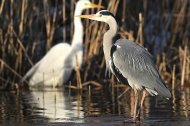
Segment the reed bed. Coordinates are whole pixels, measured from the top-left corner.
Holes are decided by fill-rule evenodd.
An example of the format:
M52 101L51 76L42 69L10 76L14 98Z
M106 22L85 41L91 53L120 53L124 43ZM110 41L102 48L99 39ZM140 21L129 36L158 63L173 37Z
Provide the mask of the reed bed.
M184 0L180 1L176 0L158 1L144 1L106 0L92 0L92 2L103 5L116 16L119 26L119 36L122 38L127 38L136 42L148 49L155 57L157 65L162 77L167 85L173 89L186 86L190 86L190 30L190 4L188 0ZM57 0L53 1L47 0L40 1L18 0L2 0L0 3L0 85L1 89L14 89L17 84L27 71L39 60L40 60L51 47L56 44L63 41L71 42L73 31L73 20L74 8L76 0L66 1L68 0ZM104 23L92 22L88 20L84 20L85 31L84 44L84 64L81 70L76 70L75 79L71 80L71 84L78 83L82 84L90 82L96 85L113 84L112 87L118 87L123 85L118 85L116 79L112 76L111 78L105 77L105 62L102 47L102 38L107 26ZM88 10L84 13L94 13L98 10Z

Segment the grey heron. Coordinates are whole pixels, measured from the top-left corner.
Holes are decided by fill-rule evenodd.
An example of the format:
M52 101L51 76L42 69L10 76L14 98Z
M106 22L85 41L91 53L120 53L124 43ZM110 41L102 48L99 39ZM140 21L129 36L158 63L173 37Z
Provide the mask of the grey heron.
M139 45L127 39L117 39L119 40L113 42L113 37L117 34L118 26L115 18L113 14L107 10L103 10L96 13L97 14L87 15L82 15L77 17L84 18L104 22L108 24L109 28L109 29L105 34L104 32L103 41L103 49L105 57L106 63L107 68L114 74L119 81L123 83L127 83L131 86L134 91L135 95L135 103L133 115L133 119L132 117L133 122L140 120L140 111L145 97L145 93L144 92L140 102L139 101L139 96L141 91L145 91L149 92L152 96L160 94L163 97L168 98L172 97L170 92L166 87L158 72L152 56L146 49Z
M84 9L93 8L103 8L103 6L99 5L93 4L88 0L79 0L76 4L75 12L74 13L74 33L71 45L67 43L60 43L52 47L43 58L32 67L21 80L22 82L27 79L29 78L29 84L30 86L34 86L43 85L47 87L51 86L55 87L56 85L60 85L67 82L70 76L72 71L75 67L79 67L80 68L82 63L83 57L83 35L84 31L83 30L83 26L80 18L79 17L75 17L77 15L81 15Z

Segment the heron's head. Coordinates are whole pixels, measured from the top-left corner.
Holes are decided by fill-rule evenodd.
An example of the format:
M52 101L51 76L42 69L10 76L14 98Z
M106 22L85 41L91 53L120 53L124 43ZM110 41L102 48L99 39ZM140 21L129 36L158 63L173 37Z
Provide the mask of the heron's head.
M85 15L81 15L77 17L90 19L92 20L104 22L108 23L111 19L115 19L114 15L110 12L107 10L102 10L96 13L97 14Z
M89 0L80 0L78 1L76 6L79 8L83 9L94 8L105 8L103 6L91 3Z

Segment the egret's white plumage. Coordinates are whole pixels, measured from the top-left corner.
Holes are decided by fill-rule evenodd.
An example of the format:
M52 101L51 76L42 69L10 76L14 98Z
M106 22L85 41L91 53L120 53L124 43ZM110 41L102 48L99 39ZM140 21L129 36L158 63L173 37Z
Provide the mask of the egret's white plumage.
M26 80L28 77L30 86L36 86L40 85L49 86L53 86L60 85L67 82L71 74L72 70L76 67L81 67L83 58L83 33L84 35L83 26L80 17L76 17L77 15L81 15L83 10L89 8L102 8L102 6L97 5L93 4L88 0L79 0L76 4L76 6L74 14L74 33L72 43L71 45L67 43L61 43L56 45L51 48L43 58L30 69L22 79L22 81Z

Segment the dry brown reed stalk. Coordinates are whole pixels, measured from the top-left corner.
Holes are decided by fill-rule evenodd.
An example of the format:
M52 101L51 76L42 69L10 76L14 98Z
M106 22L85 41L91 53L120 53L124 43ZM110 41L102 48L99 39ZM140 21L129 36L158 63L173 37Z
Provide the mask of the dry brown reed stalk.
M186 65L187 61L186 63L187 59L186 61L187 57L187 46L186 44L184 51L181 53L183 53L182 56L183 54L182 58L182 62L181 75L181 86L184 87L185 77Z
M186 8L188 7L188 0L184 0L183 2L177 0L176 2L175 0L175 7L174 5L173 15L176 15L177 12L177 16L178 15L176 20L175 20L172 29L173 27L172 32L173 34L171 40L170 46L171 48L176 40L177 36L177 34L178 34L183 31L180 29L182 28L184 23L185 17Z
M4 67L5 69L4 64L3 62L0 62L0 77L2 78L1 81L0 82L3 84L5 81L6 83L6 78L3 78L4 76ZM6 87L7 86L3 85L2 86Z
M82 98L80 91L79 93L78 91L77 96L77 116L79 119L80 115L80 110Z
M80 70L77 60L78 62L78 58L76 54L75 58L76 60L75 59L76 63L75 71L76 73L77 87L78 89L82 89L82 84L80 72Z
M162 53L162 55L158 56L157 57L157 63L156 63L158 67L159 71L160 74L162 79L164 80L166 84L169 83L172 78L171 74L168 72L166 66L167 68L168 59L167 61L166 53ZM161 59L163 60L160 60Z
M8 86L6 85L13 83L8 80L0 76L0 78L1 82L5 85L1 85L0 88L0 90L5 88L6 87Z
M112 89L112 96L114 96L115 88L113 87L117 84L113 83L115 82L115 78L113 74L112 73L110 81L112 86L111 85Z
M0 10L0 16L2 13L5 2L5 0L3 0L1 1Z
M19 36L21 36L23 32L23 25L25 24L26 20L26 18L24 18L26 10L28 6L28 1L27 0L23 0L22 3L21 12L21 16L19 28Z
M75 6L76 0L71 0L70 3L70 17L73 17L74 13ZM73 41L72 40L74 32L74 22L73 18L71 18L70 29L70 38L71 42ZM71 44L72 44L73 43L71 43Z
M95 81L88 81L86 82L85 82L81 85L84 86L88 86L92 85L96 86L96 89L101 89L102 88L102 84L99 83Z
M190 79L189 81L190 75L190 49L189 51L190 47L188 45L188 41L190 40L187 39L186 43L185 47L186 45L185 49L186 47L186 59L185 72L185 77L184 77L188 84L189 82L190 84Z
M11 24L9 24L9 26L8 30L6 34L7 38L5 38L4 42L3 40L5 48L4 52L5 51L7 51L8 54L13 57L12 60L15 59L14 64L11 64L12 66L14 65L14 70L17 71L19 67L19 58L15 58L18 57L20 57L22 54L23 53L18 51L20 50L16 49L19 47L17 47L18 45L14 43L14 32L13 28ZM6 47L7 46L9 47Z
M62 0L62 7L63 5L62 10L63 24L65 26L66 26L66 22L65 24L66 20L66 1L64 0ZM63 42L66 42L66 28L67 27L63 28Z
M88 97L91 97L91 85L88 85Z
M1 52L0 56L3 60L4 56L5 48L3 41L3 32L0 28L0 46L1 44L0 49L0 54ZM4 65L0 64L0 71L3 71L3 66ZM0 75L4 73L2 72L0 72Z
M132 41L136 40L135 39L133 33L133 31L127 32L122 26L120 29L119 35L120 34L122 38L126 38Z
M89 42L90 38L90 34L91 30L90 30L92 25L90 25L90 21L88 20L84 20L85 24L84 22L85 30L84 35L85 33L85 35L83 43L84 46L83 51L84 49L83 53L84 51L83 56L83 61L84 63L88 62L87 55L89 53L84 53L88 51L88 47L90 40ZM86 81L86 77L88 77L86 75L88 74L85 74L84 77L84 81ZM89 10L85 11L86 13L84 14L89 14ZM92 8L91 13L93 13L94 9L93 10ZM92 2L94 2L93 0Z
M83 44L85 48L84 47L84 52L87 52L88 48L87 48L89 44L90 35L91 29L90 31L91 26L90 25L89 20L85 20L85 29L86 27L84 34L85 32L85 36ZM87 53L84 53L83 58L83 62L87 62ZM89 12L88 10L86 14L89 14Z
M15 56L17 56L15 64L15 68L13 69L18 70L16 71L20 73L21 69L22 59L23 55L22 57L23 53L22 55L22 48L18 48L19 45L15 44L17 45L13 45L14 46L15 50L17 55ZM19 33L20 37L23 31L23 23L25 22L24 19L24 13L26 10L27 1L22 1L21 15L20 18L21 16L20 22L19 29ZM11 1L11 19L12 19L11 23L10 27L10 31L9 35L10 33L10 37L12 44L13 44L13 37L14 35L12 34L15 34L13 26L14 20L12 18L13 16L14 7L13 5L13 1ZM22 45L21 41L20 44Z
M176 73L176 66L174 64L172 72L172 90L176 89L175 88L176 78L175 71Z
M13 43L13 32L12 34L13 28L13 10L14 12L13 7L13 0L11 0L10 7L10 23L8 27L8 33L10 36L9 40L12 45Z
M125 23L126 19L126 0L123 0L122 6L123 4L122 8L123 12L122 10L122 27L126 27L125 26L126 21Z
M28 55L27 52L24 46L23 46L23 44L22 44L21 40L19 38L14 30L12 31L17 40L17 41L20 47L20 49L22 49L22 51L24 51L25 54L26 55L27 60L29 61L30 65L32 65L33 66L33 63ZM22 54L22 53L19 53L19 54ZM20 57L22 57L21 55ZM21 51L21 50L20 50ZM21 62L22 62L22 61Z
M190 75L190 52L188 52L187 61L187 66L186 71L187 75L186 73L186 79L188 82L189 83L190 83L190 79L189 81Z
M49 12L49 8L48 1L46 0L44 0L44 4L43 2L44 8L44 14L46 23L46 27L47 41L47 49L48 49L52 46L50 45L51 43L50 38L51 24L50 17L51 19Z
M87 63L88 65L85 70L84 75L84 79L86 82L88 74L88 73L90 70L92 64L91 59L93 56L94 55L98 53L95 53L94 52L95 49L94 48L98 43L96 39L97 36L98 26L99 28L98 23L94 24L96 25L88 25L85 27L90 27L86 30L85 34L86 32L87 34L85 38L85 42L84 43L85 47L89 47L90 48L85 48L85 52L89 52L85 54L84 63ZM101 5L102 1L100 0L98 4ZM89 24L89 20L87 23ZM92 12L94 12L93 10ZM97 52L97 50L95 51Z
M143 23L142 25L143 21L142 13L139 13L139 26L138 33L136 41L137 42L142 46L144 45L143 40Z
M1 59L0 60L0 61L3 67L5 67L9 70L15 75L21 79L23 77L18 73L16 72L18 71L16 71L12 68L6 63Z
M85 47L88 47L88 45L91 45L91 41L88 40L90 40L90 36L91 38L93 35L92 34L92 30L91 30L93 25L94 25L95 22L91 22L91 25L89 22L91 21L87 20L86 19L86 24L85 37L86 35L84 43ZM87 61L88 58L86 57L90 56L91 57L93 55L91 50L90 53L85 53L84 58L84 62L88 62ZM99 0L98 3L98 5L101 5L102 4L102 0ZM92 14L96 12L95 11L94 9L91 9L91 12ZM88 50L88 48L83 49L86 50L83 52L87 52ZM89 14L89 11L87 11L87 14ZM93 27L98 27L98 25L97 25ZM91 2L94 3L94 0ZM98 12L100 9L97 9ZM95 40L93 39L91 39L91 40ZM95 36L94 34L94 36L94 38Z
M37 44L38 43L34 42L33 43L31 51L32 49L31 54L33 57L35 53L35 51Z
M97 54L99 51L99 43L95 40L97 42L94 42L94 46L92 46L90 47L94 47L94 52L93 50L92 52L93 48L90 49L90 56L94 55L98 55ZM101 5L102 4L102 0L99 0L98 5ZM93 9L92 12L93 13L95 13ZM99 25L96 25L96 29L98 26ZM88 30L93 30L91 28ZM98 12L100 9L97 9ZM92 37L93 35L94 34L91 35ZM94 40L95 38L92 39ZM90 36L90 34L88 35ZM97 36L93 36L95 37Z
M127 87L117 98L120 99L123 95L127 93L127 91L131 88Z
M55 24L57 11L57 6L56 7L55 5L53 16L53 18L51 18L50 10L50 6L48 2L48 0L44 0L43 5L44 3L44 13L46 25L47 42L47 50L49 50L52 44L53 37L55 30L54 32L55 28ZM55 1L56 5L57 5L57 0Z

